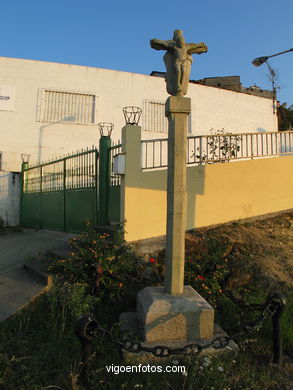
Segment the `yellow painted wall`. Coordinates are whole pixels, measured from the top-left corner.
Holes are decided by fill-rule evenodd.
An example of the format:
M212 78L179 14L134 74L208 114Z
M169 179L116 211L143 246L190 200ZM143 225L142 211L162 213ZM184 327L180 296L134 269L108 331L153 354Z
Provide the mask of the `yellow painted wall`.
M276 212L293 208L293 156L278 157L225 163L187 168L187 229L222 223ZM127 152L131 175L127 175L127 162L126 166L126 174L123 182L124 186L124 203L122 218L127 220L126 225L126 240L131 241L159 236L166 234L166 209L167 205L166 189L167 181L166 170L142 172ZM138 146L139 136L131 147Z
M247 218L285 210L293 208L293 156L288 156L284 157L279 157L255 160L243 161L221 164L209 165L204 168L203 187L203 194L193 192L188 190L189 204L188 210L187 228L199 227ZM190 168L191 172L198 170L198 167Z

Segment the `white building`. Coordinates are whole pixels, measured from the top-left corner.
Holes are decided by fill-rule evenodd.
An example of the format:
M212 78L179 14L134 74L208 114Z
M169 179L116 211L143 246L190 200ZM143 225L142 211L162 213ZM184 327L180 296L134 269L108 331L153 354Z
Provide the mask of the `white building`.
M1 131L0 148L0 172L20 172L21 162L20 155L25 152L31 155L30 163L37 163L94 145L98 145L99 132L97 124L101 122L114 122L112 138L117 141L121 135L121 128L125 124L122 109L126 106L137 106L142 108L143 112L140 124L143 130L143 139L167 137L167 122L164 116L164 103L167 97L164 78L138 74L81 66L11 58L0 57L0 127ZM189 125L189 134L198 135L208 134L210 130L224 130L231 133L277 131L277 116L273 112L273 103L270 99L210 86L190 83L187 97L192 98L192 112Z

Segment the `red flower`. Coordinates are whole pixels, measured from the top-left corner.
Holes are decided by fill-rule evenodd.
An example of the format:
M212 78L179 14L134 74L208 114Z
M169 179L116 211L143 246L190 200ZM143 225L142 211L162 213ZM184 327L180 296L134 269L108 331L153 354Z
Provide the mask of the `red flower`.
M156 259L152 257L150 257L149 262L152 263L156 263Z
M197 279L204 281L205 280L204 276L200 275L199 276L198 274Z

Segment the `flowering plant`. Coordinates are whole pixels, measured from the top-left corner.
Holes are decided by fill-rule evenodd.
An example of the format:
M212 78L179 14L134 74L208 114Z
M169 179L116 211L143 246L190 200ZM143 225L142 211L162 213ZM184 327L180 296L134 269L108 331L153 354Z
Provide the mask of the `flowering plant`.
M138 278L137 271L138 256L131 249L124 240L121 228L112 235L108 233L98 233L94 230L82 234L70 240L72 251L66 259L55 259L51 265L50 270L69 283L86 283L91 291L96 293L100 298L109 300L109 298L116 300L122 298L125 294L130 285L132 278Z

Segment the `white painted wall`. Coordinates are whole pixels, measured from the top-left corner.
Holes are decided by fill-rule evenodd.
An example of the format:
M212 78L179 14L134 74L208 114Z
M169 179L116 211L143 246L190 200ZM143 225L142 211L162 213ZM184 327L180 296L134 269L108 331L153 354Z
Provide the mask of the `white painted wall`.
M0 150L3 154L3 171L19 171L21 166L20 153L31 153L30 163L39 162L69 153L89 146L98 144L99 134L97 125L80 125L64 123L43 123L36 121L36 114L39 89L46 88L68 91L94 94L98 96L98 102L96 123L105 121L114 123L113 139L118 140L121 136L121 128L125 124L122 109L125 106L131 105L143 107L143 99L166 100L167 96L164 79L145 75L88 67L20 59L0 57L0 93L2 86L12 93L13 103L8 110L0 106ZM196 84L190 84L187 96L192 98L192 133L196 135L208 134L211 129L224 129L229 132L272 131L277 130L277 117L273 114L272 101L268 99ZM144 131L143 139L166 137L167 133L148 132Z
M0 172L0 220L3 221L5 226L15 226L19 224L20 194L20 174L15 172Z

